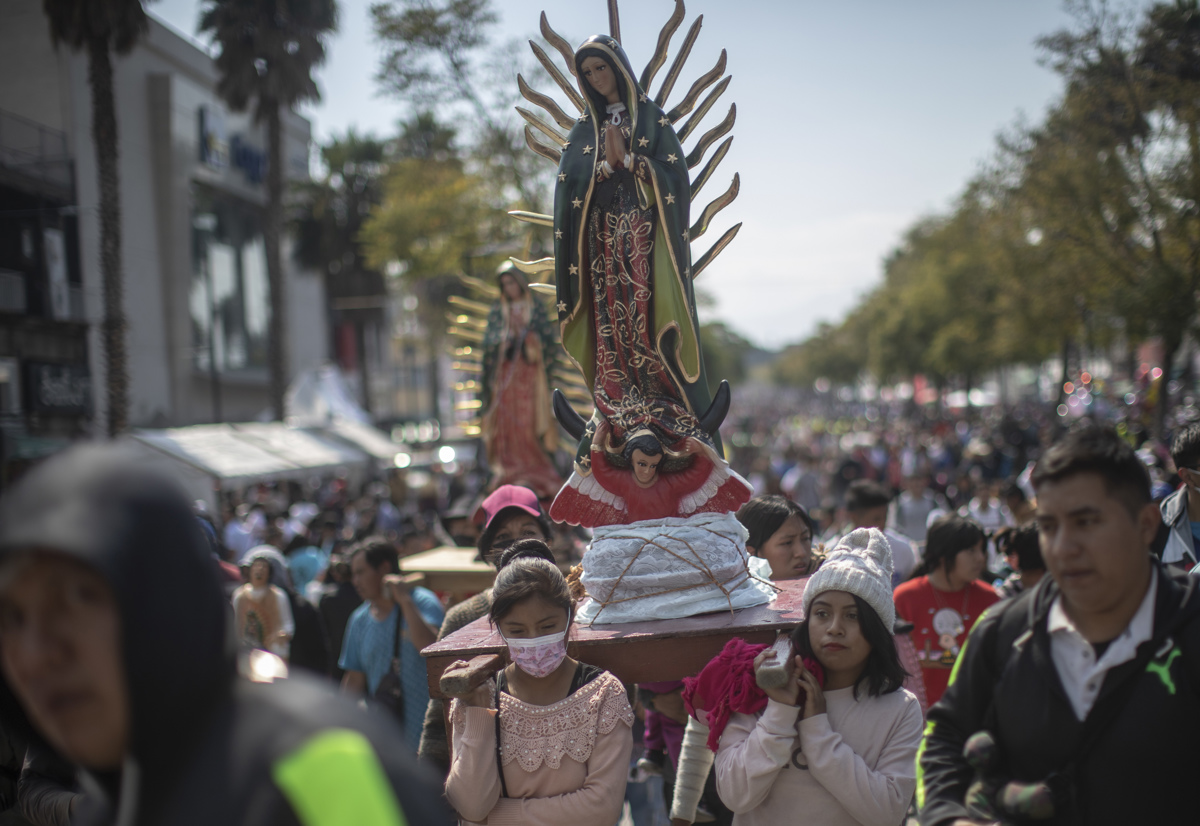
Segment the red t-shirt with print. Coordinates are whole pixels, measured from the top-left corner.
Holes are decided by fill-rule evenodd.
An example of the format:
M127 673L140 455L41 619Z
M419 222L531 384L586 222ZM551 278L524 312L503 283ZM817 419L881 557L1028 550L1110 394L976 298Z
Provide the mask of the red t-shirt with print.
M962 591L946 592L935 589L926 575L901 584L895 589L894 598L897 615L915 624L911 636L920 665L929 705L936 703L945 691L954 662L970 630L980 615L999 599L993 588L979 581L972 581Z

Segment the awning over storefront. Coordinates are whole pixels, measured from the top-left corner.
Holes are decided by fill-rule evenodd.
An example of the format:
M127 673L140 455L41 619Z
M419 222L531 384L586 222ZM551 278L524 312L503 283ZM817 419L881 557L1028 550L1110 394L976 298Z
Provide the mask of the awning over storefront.
M392 464L397 454L405 450L405 446L392 440L387 434L372 426L349 420L342 419L333 421L321 428L326 432L359 448L377 460Z
M149 460L164 462L196 498L203 498L215 507L216 491L241 487L255 483L285 480L302 481L316 474L342 473L352 478L361 478L382 459L392 460L398 449L385 434L367 425L340 426L340 432L333 428L298 428L276 423L215 424L156 430L136 430L127 438L130 443L145 450Z

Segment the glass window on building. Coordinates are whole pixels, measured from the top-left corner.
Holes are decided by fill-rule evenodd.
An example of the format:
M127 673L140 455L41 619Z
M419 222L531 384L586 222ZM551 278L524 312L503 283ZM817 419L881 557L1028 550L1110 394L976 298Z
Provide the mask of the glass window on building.
M267 368L267 342L270 307L261 208L197 183L194 187L192 219L193 247L193 268L189 303L192 321L194 365L198 371L210 371L214 365L220 371L258 370Z

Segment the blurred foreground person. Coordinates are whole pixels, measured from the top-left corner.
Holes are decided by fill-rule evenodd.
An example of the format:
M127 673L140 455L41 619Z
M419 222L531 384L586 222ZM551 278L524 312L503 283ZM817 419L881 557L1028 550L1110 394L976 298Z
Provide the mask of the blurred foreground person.
M1200 766L1195 746L1200 734L1200 608L1196 578L1172 571L1150 555L1150 545L1160 524L1147 471L1131 447L1110 429L1093 428L1072 433L1046 451L1033 472L1041 547L1048 574L1034 587L990 610L971 630L941 702L931 709L919 761L917 797L922 824L1029 823L1112 825L1196 823L1195 777Z
M150 472L117 447L89 446L71 449L34 470L0 502L0 691L15 694L36 728L57 751L79 766L87 795L72 820L78 824L246 824L355 824L450 823L434 787L404 752L398 729L383 717L368 717L319 683L302 678L272 684L239 678L229 615L213 563L184 496L170 481ZM263 651L249 660L279 662Z

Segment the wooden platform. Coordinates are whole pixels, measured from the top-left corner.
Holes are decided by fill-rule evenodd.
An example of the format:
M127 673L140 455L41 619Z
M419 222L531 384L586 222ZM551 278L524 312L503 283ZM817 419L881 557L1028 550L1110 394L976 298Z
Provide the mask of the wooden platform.
M447 594L449 606L456 604L468 596L490 588L496 575L496 569L490 564L476 559L477 553L476 548L443 546L400 559L401 574L423 574L425 587L439 593Z
M610 671L626 684L675 680L694 675L718 653L729 639L738 636L751 643L772 643L780 630L792 630L802 619L801 600L807 581L803 579L775 583L781 590L774 601L765 605L680 619L573 627L569 652L575 658ZM427 660L430 696L443 697L439 686L442 673L454 660L468 660L478 655L507 651L503 641L484 616L420 652Z

